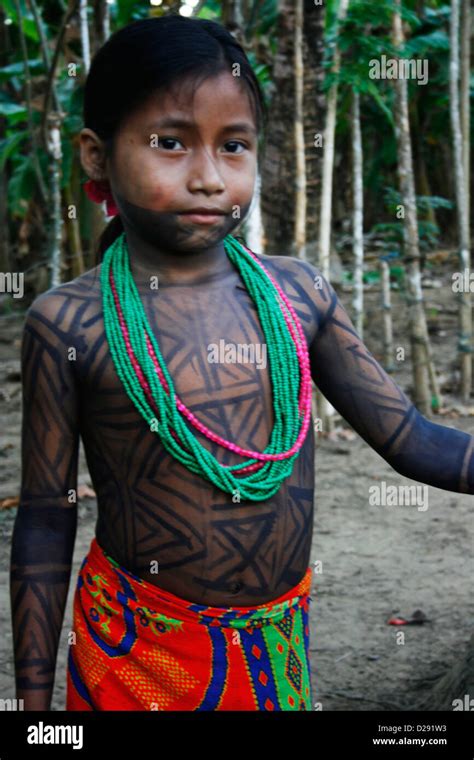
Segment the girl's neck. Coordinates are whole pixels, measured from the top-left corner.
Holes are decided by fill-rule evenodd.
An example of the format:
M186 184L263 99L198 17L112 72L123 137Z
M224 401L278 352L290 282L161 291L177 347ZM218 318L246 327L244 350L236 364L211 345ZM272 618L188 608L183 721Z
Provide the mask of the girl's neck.
M193 251L175 251L152 245L127 232L127 242L129 250L131 271L136 283L149 282L150 277L157 276L159 286L174 285L188 285L210 283L223 278L236 270L226 255L223 241L209 248Z

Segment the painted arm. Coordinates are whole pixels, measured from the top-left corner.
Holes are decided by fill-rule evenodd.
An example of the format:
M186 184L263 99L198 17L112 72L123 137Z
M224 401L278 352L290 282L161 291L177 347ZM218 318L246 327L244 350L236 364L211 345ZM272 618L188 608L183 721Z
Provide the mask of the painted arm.
M319 270L313 267L316 285L313 297L320 318L318 331L310 346L311 371L313 380L331 404L347 421L358 434L399 473L422 483L455 492L474 493L474 437L462 431L432 422L420 413L401 389L379 364L364 344L333 288Z
M64 313L65 298L50 291L37 298L27 312L22 341L22 475L19 505L13 531L10 565L10 587L17 699L24 699L24 710L49 710L52 696L57 652L69 585L77 521L77 504L75 496L79 438L76 388L72 362L68 357L68 342L67 320Z

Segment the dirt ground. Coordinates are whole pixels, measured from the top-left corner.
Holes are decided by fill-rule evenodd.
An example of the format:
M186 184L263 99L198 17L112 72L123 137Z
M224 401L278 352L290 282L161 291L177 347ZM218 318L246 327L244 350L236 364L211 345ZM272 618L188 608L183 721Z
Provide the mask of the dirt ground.
M421 698L430 699L430 690L438 677L446 673L463 653L473 630L474 608L472 585L474 576L473 497L428 487L429 508L422 512L415 506L374 506L369 504L369 487L385 479L387 485L417 485L414 481L401 477L336 415L336 427L345 429L328 439L317 433L315 514L312 561L322 563L322 571L313 575L310 640L314 697L318 709L359 711L412 710ZM19 378L19 355L23 316L16 308L12 313L0 315L0 501L18 495L20 480L20 456L21 390ZM474 434L474 407L461 409L461 414L447 410L460 404L447 390L452 382L456 348L456 295L452 292L450 272L457 269L454 257L430 270L425 297L436 364L444 390L444 415L433 418L438 422ZM14 697L14 677L9 589L10 544L16 508L0 509L0 694L2 698ZM74 563L57 664L53 710L65 710L67 636L72 620L72 598L79 566L93 537L96 517L96 500L84 498L80 503ZM366 290L367 326L364 341L378 360L382 361L380 293L376 284ZM392 293L395 327L394 346L404 346L409 357L406 323L406 309L397 292ZM398 363L393 378L410 395L410 359ZM421 610L428 620L421 625L393 626L387 622L393 615L410 618L416 610ZM90 483L81 443L79 483ZM350 292L339 290L342 302L350 304Z

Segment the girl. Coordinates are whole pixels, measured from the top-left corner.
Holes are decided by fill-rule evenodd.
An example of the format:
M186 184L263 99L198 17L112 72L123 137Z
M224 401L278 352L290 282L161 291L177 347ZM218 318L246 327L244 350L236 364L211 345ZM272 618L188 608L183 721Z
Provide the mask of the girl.
M67 675L67 710L311 710L308 613L310 597L314 478L314 436L310 410L311 378L351 425L399 474L451 491L474 493L473 437L435 423L422 416L362 343L333 288L314 266L288 256L254 254L230 234L247 214L252 198L265 116L260 90L244 52L229 33L216 23L173 16L136 22L114 34L95 56L86 83L80 159L90 179L87 190L95 200L107 199L113 219L100 240L101 261L93 270L38 297L27 312L22 350L23 392L22 489L12 544L11 583L17 691L27 710L50 708L57 650L69 584L77 520L76 492L78 443L81 436L98 503L96 533L77 579Z

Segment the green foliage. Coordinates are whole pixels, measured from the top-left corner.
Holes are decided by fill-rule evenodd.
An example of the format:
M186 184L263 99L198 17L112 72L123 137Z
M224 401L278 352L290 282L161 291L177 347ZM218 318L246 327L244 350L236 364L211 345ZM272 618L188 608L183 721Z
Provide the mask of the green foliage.
M26 139L27 135L25 131L12 134L0 141L0 170L4 171L5 162L14 155L21 142Z
M451 209L454 204L448 199L438 196L416 196L416 200L418 216L418 230L420 250L425 251L434 249L439 243L440 230L438 225L422 218L429 209ZM395 221L374 224L370 232L371 238L376 238L380 241L380 245L387 250L401 252L403 248L403 219ZM384 199L385 207L392 218L396 216L397 211L402 203L401 194L393 187L386 187Z
M197 15L200 18L214 20L220 17L222 9L222 3L218 0L208 0L200 9Z
M115 4L110 6L112 19L114 23L114 29L120 28L132 22L149 16L149 7L145 4L136 3L136 0L116 0L116 10L114 7Z
M20 90L23 86L25 67L23 61L19 61L0 68L0 82L10 82L16 90ZM36 75L45 74L43 59L28 59L27 63L30 73Z
M25 36L33 42L38 43L39 41L39 36L33 15L29 8L29 5L23 0L18 0L20 8L21 26ZM2 4L7 13L7 17L13 20L13 21L18 26L18 16L16 4L13 0L2 0Z
M363 283L368 285L373 284L378 284L381 280L380 268L373 269L368 268L364 270L362 278ZM403 286L405 274L405 270L403 266L394 264L389 267L390 281L395 280L399 287ZM343 283L348 284L353 284L354 279L352 270L343 270Z
M20 105L13 101L1 98L0 101L0 115L6 117L8 123L12 125L25 120L27 115L27 111L25 106Z
M24 218L27 207L27 199L31 198L33 194L36 182L33 165L33 157L31 153L26 155L18 154L12 157L13 169L9 180L7 198L9 211L13 217Z
M337 19L338 0L325 0L325 75L323 88L326 92L337 80L339 87L337 130L337 150L346 159L350 154L351 107L354 89L360 93L364 150L364 187L367 205L376 209L377 221L370 233L379 238L383 250L401 251L403 239L402 221L394 221L394 207L400 203L399 194L385 187L396 183L397 156L394 123L394 82L371 79L369 75L370 61L395 55L391 40L391 23L395 5L393 0L351 0L346 19L340 24ZM18 19L16 0L3 0L3 6L8 17L9 55L1 71L0 116L4 128L0 142L0 167L5 168L9 179L8 208L14 219L22 217L37 189L25 96L25 72L19 35L20 23L26 38L34 101L32 106L33 122L38 128L41 115L39 110L47 76L41 52L39 35L28 0L19 0L21 12ZM449 105L449 33L450 5L447 0L402 0L402 11L407 37L405 48L397 53L403 57L427 59L429 64L429 84L423 87L412 81L408 82L412 125L422 134L417 149L422 151L430 174L451 140L447 116ZM80 39L68 39L68 51L79 59L79 77L67 76L64 58L60 58L55 80L55 89L65 118L62 124L62 188L70 183L73 170L79 161L76 137L82 126L83 78ZM241 5L245 11L245 36L254 43L248 55L268 105L272 92L272 71L259 54L262 48L275 54L277 50L278 0L249 0ZM421 249L427 249L438 244L441 230L425 217L430 208L444 219L453 206L452 201L434 193L429 196L417 196ZM165 12L143 0L116 0L108 6L112 32L138 19ZM67 6L66 0L46 0L37 3L50 55L54 48L61 21ZM218 0L208 0L199 8L198 17L218 20L222 18L223 3ZM37 155L47 182L49 157L41 147ZM341 51L341 68L336 75L332 70L335 42ZM92 25L93 9L91 0L88 5L89 21ZM471 90L474 97L474 72L471 78Z

